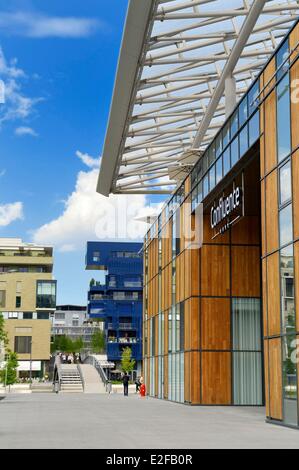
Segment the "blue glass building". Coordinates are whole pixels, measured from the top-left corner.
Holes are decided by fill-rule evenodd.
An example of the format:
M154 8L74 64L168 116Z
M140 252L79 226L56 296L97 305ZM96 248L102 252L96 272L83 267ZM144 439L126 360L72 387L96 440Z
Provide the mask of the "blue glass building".
M130 347L132 351L132 357L136 362L136 373L141 375L142 347L142 301L143 279L143 266L142 243L120 242L87 242L86 270L97 270L106 271L104 284L92 279L90 283L90 289L88 293L88 313L91 318L101 318L105 323L105 331L107 343L107 352L108 360L114 362L118 368L121 358L122 352L125 347Z

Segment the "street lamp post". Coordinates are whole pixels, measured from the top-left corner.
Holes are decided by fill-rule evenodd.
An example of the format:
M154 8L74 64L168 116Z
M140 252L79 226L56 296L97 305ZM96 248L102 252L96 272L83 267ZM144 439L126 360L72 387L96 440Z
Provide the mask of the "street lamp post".
M32 387L32 340L31 338L30 345L30 369L29 376L30 390Z

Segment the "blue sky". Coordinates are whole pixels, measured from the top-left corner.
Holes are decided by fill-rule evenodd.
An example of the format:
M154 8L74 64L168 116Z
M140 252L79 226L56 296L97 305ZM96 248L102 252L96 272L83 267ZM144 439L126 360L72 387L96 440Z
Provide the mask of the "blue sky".
M0 105L0 237L17 236L25 240L55 245L55 275L58 281L58 303L85 303L88 280L95 274L84 271L85 242L89 239L103 239L101 216L102 211L107 208L107 200L95 193L94 189L107 122L119 50L128 0L75 0L69 1L49 0L0 0L0 78L6 85L5 103ZM137 196L134 201L141 210L148 202L144 196ZM117 198L112 196L110 205L115 206Z

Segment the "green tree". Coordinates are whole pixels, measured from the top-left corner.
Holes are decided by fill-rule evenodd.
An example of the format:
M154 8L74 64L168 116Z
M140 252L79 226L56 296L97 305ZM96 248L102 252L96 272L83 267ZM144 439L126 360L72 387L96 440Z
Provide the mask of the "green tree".
M105 350L105 335L103 331L100 330L93 333L91 340L92 352L97 353L103 353Z
M0 342L3 343L5 344L3 345L7 345L7 334L5 330L5 322L3 317L1 313L0 314Z
M17 373L18 361L17 354L11 351L8 351L7 356L7 360L6 367L0 371L0 378L1 382L9 386L9 387L17 382Z
M51 346L51 352L54 353L58 351L68 353L75 353L80 352L80 351L84 346L83 340L81 337L73 341L71 338L65 335L58 335L60 336L55 336L54 341Z
M132 351L130 347L127 347L123 349L121 360L121 368L123 372L125 372L129 373L133 371L135 366L135 362L137 362L133 359L132 358Z

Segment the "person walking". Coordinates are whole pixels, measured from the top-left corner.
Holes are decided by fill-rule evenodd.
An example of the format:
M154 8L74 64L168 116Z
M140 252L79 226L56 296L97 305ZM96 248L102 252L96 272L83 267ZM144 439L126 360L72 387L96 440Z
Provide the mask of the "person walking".
M129 380L129 375L125 371L123 378L124 394L124 396L128 396Z
M136 388L136 395L140 390L141 382L139 377L138 377L135 382Z

